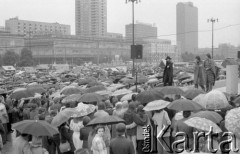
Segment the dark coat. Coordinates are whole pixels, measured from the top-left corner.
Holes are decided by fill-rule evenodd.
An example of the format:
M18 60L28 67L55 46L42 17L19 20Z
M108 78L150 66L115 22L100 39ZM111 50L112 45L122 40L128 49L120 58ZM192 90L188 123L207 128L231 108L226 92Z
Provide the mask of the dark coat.
M206 85L206 75L203 63L201 60L200 62L195 64L194 73L194 84L202 85Z
M172 85L173 81L173 63L171 62L167 62L163 73L163 82L166 83L171 83Z
M133 154L135 153L134 149L133 142L128 139L126 139L126 138L122 136L119 136L115 138L110 142L110 154Z
M74 132L70 130L64 126L63 126L59 129L60 137L60 142L63 143L69 142L71 149L72 153L73 151L74 153L75 149L72 138L73 133Z

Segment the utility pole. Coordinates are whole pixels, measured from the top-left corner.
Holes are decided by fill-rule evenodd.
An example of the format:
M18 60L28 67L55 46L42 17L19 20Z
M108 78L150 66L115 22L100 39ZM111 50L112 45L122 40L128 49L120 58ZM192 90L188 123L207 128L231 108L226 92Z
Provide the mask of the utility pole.
M212 58L213 60L214 52L214 23L219 21L217 20L219 19L210 18L212 19L207 19L209 20L207 21L212 23Z

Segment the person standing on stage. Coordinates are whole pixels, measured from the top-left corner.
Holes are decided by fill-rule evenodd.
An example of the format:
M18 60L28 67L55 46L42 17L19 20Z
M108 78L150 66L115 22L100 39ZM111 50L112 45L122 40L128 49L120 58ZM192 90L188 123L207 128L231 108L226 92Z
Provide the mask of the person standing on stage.
M168 55L166 58L166 65L164 70L163 77L164 86L172 86L173 80L173 64L170 57Z

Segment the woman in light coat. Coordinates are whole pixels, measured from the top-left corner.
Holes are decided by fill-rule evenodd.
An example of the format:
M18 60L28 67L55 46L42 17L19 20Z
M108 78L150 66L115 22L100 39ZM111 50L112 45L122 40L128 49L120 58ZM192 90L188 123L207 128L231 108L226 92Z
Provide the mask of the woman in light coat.
M205 91L206 79L205 80L206 76L204 66L202 61L200 57L198 56L197 55L195 59L196 61L194 71L194 80L195 88L198 88L199 85L203 90L204 91Z

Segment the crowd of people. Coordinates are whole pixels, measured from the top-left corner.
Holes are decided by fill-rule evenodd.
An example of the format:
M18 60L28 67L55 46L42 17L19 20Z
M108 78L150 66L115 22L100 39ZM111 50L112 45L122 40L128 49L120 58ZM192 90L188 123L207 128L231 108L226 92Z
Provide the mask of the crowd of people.
M90 102L97 107L93 112L85 116L77 117L72 117L68 120L57 127L59 134L52 136L34 136L16 131L16 139L13 142L13 154L140 154L152 152L162 154L175 152L167 150L157 140L157 136L165 125L171 126L167 133L164 134L165 144L170 145L178 138L174 135L178 132L183 132L189 135L190 144L188 145L186 150L190 150L192 146L193 134L197 129L189 126L184 122L194 114L192 111L186 111L180 112L167 108L149 111L143 110L146 104L142 104L137 98L137 94L132 94L131 98L127 101L121 101L121 97L114 96L110 96L98 102ZM0 108L1 112L0 119L0 132L2 140L0 140L0 152L6 143L9 134L15 132L12 128L12 124L25 120L43 120L51 124L55 116L68 108L76 108L80 102L68 103L62 103L63 98L57 99L50 98L52 94L60 89L49 88L40 97L32 99L24 99L18 100L12 99L10 95L6 94L2 94L0 101ZM196 57L195 75L194 78L195 88L198 88L198 84L204 91L210 92L215 81L214 64L209 54L207 60L202 62L200 57ZM126 123L121 123L109 125L103 125L87 126L92 119L109 116L110 115L123 119ZM165 86L172 86L173 78L172 72L173 70L173 64L170 57L166 57L167 62L164 70L163 81ZM224 123L226 113L230 108L215 111L221 115L222 119L217 124L223 132L227 130ZM184 98L178 95L165 96L163 99L168 102L176 101ZM145 143L146 136L144 136L145 131L144 127L150 127L150 146ZM201 140L199 151L207 153L207 139ZM152 90L154 87L143 84L143 90ZM229 104L234 108L239 106L229 100ZM214 141L217 143L224 139L221 137ZM147 145L150 151L143 151Z

